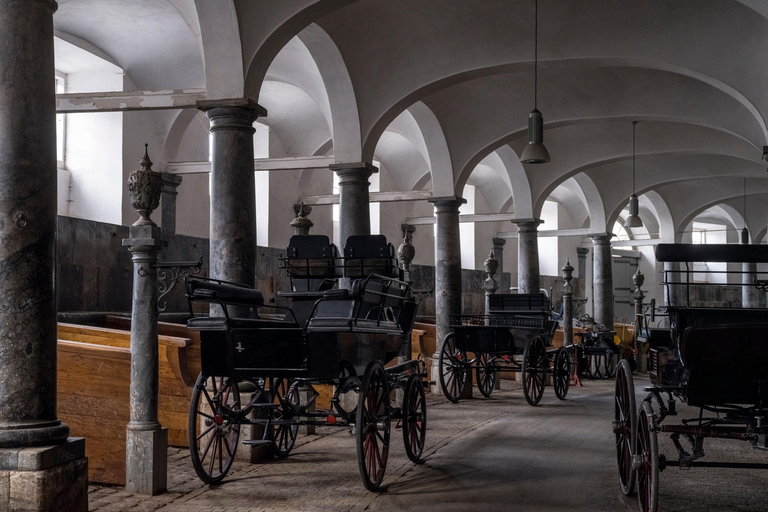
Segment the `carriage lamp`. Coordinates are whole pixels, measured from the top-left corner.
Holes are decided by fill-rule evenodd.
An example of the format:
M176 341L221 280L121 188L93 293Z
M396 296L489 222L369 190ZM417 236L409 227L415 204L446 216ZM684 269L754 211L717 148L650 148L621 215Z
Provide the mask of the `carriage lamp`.
M635 150L636 146L636 138L635 136L637 121L631 121L633 133L632 137L633 141L632 166L632 195L630 196L628 206L629 214L624 223L624 227L629 228L636 228L644 226L642 220L639 216L639 201L635 192L636 190L636 183L635 179L636 173L636 154Z
M535 2L535 26L534 30L535 34L534 69L534 110L529 114L528 121L528 142L521 155L520 161L523 163L533 164L550 163L550 156L546 148L543 143L543 117L541 113L537 108L538 48L538 1Z

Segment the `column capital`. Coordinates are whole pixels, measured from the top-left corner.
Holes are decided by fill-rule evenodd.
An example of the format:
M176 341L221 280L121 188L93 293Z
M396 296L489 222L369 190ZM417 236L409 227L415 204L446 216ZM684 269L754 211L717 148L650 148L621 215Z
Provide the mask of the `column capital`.
M183 176L175 174L166 172L162 172L162 192L165 194L177 194L176 188L183 182Z
M533 232L537 231L539 225L543 224L545 222L541 219L535 218L522 218L518 219L512 219L511 222L517 226L519 232Z
M579 256L580 257L586 256L589 252L589 248L581 247L577 247L576 249L577 253Z
M252 125L258 118L267 116L267 110L260 106L253 100L249 98L238 98L234 99L208 100L198 101L196 105L199 110L205 112L211 122L211 132L221 129L237 129L255 131Z
M506 244L507 240L503 238L498 238L494 237L493 239L492 237L492 243L495 247L498 246L503 246Z
M603 243L610 243L611 239L614 235L613 233L608 233L605 232L601 233L595 233L587 235L588 237L592 239L594 244Z
M427 200L432 203L438 213L447 212L458 212L459 207L467 202L464 198L457 196L443 196L439 197L433 197Z
M373 174L378 172L380 170L375 166L366 162L359 162L355 163L346 163L330 164L329 169L339 175L340 183L365 182L367 183L369 177Z
M401 229L403 233L403 237L406 238L410 238L411 235L415 232L416 228L416 226L409 224L401 224Z

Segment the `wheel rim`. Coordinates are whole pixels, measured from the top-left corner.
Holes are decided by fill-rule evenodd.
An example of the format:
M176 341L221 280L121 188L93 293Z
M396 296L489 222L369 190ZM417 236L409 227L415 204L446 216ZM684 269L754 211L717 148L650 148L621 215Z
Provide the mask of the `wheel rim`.
M652 414L647 403L644 403L639 412L637 428L637 453L640 457L640 466L637 473L638 496L641 512L656 512L658 496L658 450L656 433L652 429Z
M634 491L635 475L632 466L633 451L632 447L634 442L636 427L635 407L633 378L626 365L622 360L618 367L616 378L615 395L615 410L614 421L615 441L617 457L617 463L621 489L626 496Z
M466 355L463 351L456 349L455 338L452 332L444 339L439 358L440 368L440 381L442 390L445 396L453 402L457 402L463 393L466 382L467 370L465 362L466 360Z
M200 375L194 389L190 411L189 439L190 451L194 469L202 481L211 484L220 482L228 472L233 462L239 440L240 426L236 421L236 414L241 408L238 384L225 377L209 377Z
M379 363L371 363L364 377L362 394L357 414L356 429L359 468L365 487L370 490L374 490L378 488L383 480L387 462L390 437L390 412L389 391L385 371Z
M546 351L542 342L539 337L534 337L529 343L526 348L523 360L523 374L524 394L526 399L530 405L537 405L540 401L543 395L546 377L546 372L548 364L546 356Z
M423 452L425 440L427 422L426 407L426 398L423 384L420 377L416 375L412 375L409 379L406 388L403 407L403 431L404 443L407 455L409 459L415 462L419 462Z
M284 421L291 421L293 417L291 406L298 408L300 404L297 385L289 379L280 378L271 380L270 387L271 402L280 405L273 409L272 419L274 423L270 422L268 429L268 439L271 441L274 455L280 458L287 457L294 446L298 431L298 425L294 423L284 424L278 423Z
M566 349L560 348L556 353L554 369L554 386L556 395L560 400L565 399L569 388L571 375L570 360Z
M489 397L494 389L496 375L493 368L492 359L490 355L486 353L481 353L477 355L476 370L478 388L484 396Z

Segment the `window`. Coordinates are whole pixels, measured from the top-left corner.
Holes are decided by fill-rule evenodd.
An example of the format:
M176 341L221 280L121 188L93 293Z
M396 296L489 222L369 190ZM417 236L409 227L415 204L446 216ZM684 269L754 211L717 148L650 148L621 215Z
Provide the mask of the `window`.
M475 270L475 226L474 222L459 223L461 246L461 267L467 269ZM470 185L466 185L464 191L464 197L467 202L459 207L459 215L469 215L475 213L476 193L476 188Z
M727 229L725 225L697 222L692 222L692 244L725 244L727 241ZM727 283L727 274L717 272L727 271L727 263L717 262L694 262L694 282L701 282L723 284Z
M59 169L66 169L66 114L56 114L56 129L57 151L57 165ZM66 75L56 71L55 86L56 94L61 94L66 93Z
M555 236L546 237L538 236L538 243L540 270L540 275L558 276L560 271L562 264L559 260L559 238ZM542 230L554 230L558 229L558 212L559 204L555 201L546 200L542 208L541 218L544 222L540 228Z

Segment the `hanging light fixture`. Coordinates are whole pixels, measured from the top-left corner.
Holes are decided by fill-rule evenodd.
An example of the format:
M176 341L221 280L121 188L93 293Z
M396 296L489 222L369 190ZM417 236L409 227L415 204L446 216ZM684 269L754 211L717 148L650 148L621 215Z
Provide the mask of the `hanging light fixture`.
M537 87L538 47L538 0L535 0L535 44L534 85L534 110L529 114L528 123L528 142L521 155L520 161L523 163L533 164L550 163L550 156L543 142L543 117L541 113L537 108Z
M743 214L744 226L742 230L741 237L741 244L749 244L749 234L747 226L747 202L746 183L748 179L744 178L743 183Z
M635 134L637 121L632 121L633 131L632 178L632 195L630 196L628 206L629 214L624 224L624 227L629 228L643 227L643 223L639 215L639 201L635 191L636 191L635 180L636 170L635 166L636 160L636 139Z

